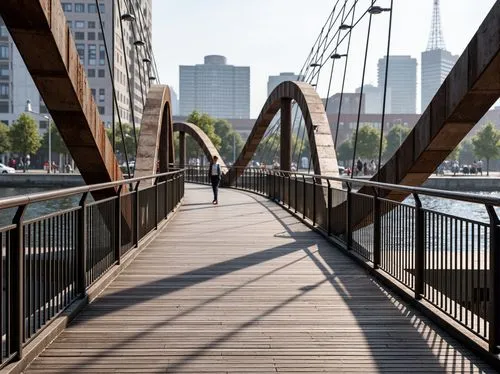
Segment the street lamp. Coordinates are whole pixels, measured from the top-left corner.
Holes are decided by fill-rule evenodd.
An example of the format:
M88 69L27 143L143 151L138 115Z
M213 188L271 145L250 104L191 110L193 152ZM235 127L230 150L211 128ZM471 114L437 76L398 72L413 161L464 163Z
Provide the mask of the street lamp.
M343 57L347 57L347 54L341 54L335 53L331 55L330 58L333 59L339 59Z
M391 8L385 8L378 6L372 6L368 8L368 12L373 15L382 13L383 12L391 11Z
M51 173L52 163L51 150L52 152L51 137L51 120L50 116L37 112L33 111L31 101L28 99L26 103L25 111L32 114L35 114L44 118L47 119L48 123L48 164L49 162L48 169L48 173Z

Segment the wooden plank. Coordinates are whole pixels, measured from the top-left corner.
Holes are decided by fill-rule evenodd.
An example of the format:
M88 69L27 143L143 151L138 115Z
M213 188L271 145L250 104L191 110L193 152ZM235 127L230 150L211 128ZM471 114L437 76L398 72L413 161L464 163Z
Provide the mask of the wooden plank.
M137 258L27 369L27 373L142 372L243 373L310 372L450 372L486 373L494 371L423 317L403 304L348 258L279 207L261 197L232 190L221 190L220 205L213 207L210 188L188 185L185 203L178 215Z

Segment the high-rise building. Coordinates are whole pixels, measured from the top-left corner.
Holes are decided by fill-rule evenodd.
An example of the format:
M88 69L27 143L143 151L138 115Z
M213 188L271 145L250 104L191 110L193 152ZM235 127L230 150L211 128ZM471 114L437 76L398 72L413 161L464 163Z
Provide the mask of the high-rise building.
M250 68L228 65L225 57L217 55L210 55L204 57L204 64L199 64L192 66L180 65L180 116L188 116L193 110L197 110L215 117L222 118L249 118L250 114Z
M417 60L409 56L389 56L389 73L387 83L387 88L391 90L390 105L385 108L390 108L390 113L416 113L416 82ZM378 66L378 86L382 91L384 86L387 57L379 59Z
M130 2L123 0L116 1L104 0L98 4L104 27L102 32L95 0L61 1L82 64L86 71L91 90L102 119L108 127L113 121L113 96L112 87L115 86L118 108L114 110L115 120L119 114L122 122L139 125L141 120L143 107L149 86L151 50L152 10L152 0L146 0L135 3L134 9L127 8ZM33 111L47 114L47 109L43 103L30 75L5 26L0 18L0 121L10 124L26 110L26 101L30 99ZM42 132L46 131L48 122L41 117L34 117L39 123ZM110 76L104 39L108 48L111 67L114 77ZM126 20L122 20L121 14L125 13L134 15ZM129 90L133 101L133 111L129 99Z
M268 81L267 88L267 92L268 96L269 96L276 86L285 81L302 81L304 80L304 76L295 74L296 73L290 72L281 72L279 75L269 76Z
M383 101L383 86L382 88L369 84L365 84L363 87L363 92L365 113L370 114L378 114L382 113ZM389 86L386 91L386 113L391 113L391 108L392 92ZM355 91L358 95L360 92L362 87L358 87Z
M360 97L359 93L348 93L344 92L343 94L337 93L329 97L328 100L324 99L323 100L327 114L332 114L339 113L339 108L342 114L357 114L359 110L361 114L365 114L365 104L364 93L360 108Z
M439 0L434 0L434 7L430 35L427 48L421 55L421 111L423 112L454 65L459 57L454 55L445 49L444 39L441 30L441 26L439 4Z

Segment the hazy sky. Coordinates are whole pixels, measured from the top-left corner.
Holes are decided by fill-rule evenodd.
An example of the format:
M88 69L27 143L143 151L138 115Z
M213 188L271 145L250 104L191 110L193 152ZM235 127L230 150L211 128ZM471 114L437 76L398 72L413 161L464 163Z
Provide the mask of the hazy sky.
M267 96L267 76L287 71L298 72L332 9L337 0L153 0L153 47L158 66L161 83L170 85L179 93L179 65L191 65L203 63L203 56L210 54L220 54L226 56L229 64L240 66L250 66L251 82L251 117L257 116ZM431 21L433 0L394 0L391 54L415 56L420 66L420 54L427 46ZM461 53L496 0L441 0L441 17L443 34L447 49L454 54ZM389 14L385 13L373 17L372 32L365 83L377 84L377 60L385 55ZM348 92L360 86L362 66L366 37L367 22L362 21L355 29L353 34L346 87ZM322 70L318 91L322 97L326 95L330 68ZM332 93L340 91L341 61L335 66ZM368 7L370 0L359 0L357 14ZM377 0L376 4L387 7L390 0ZM339 47L339 53L345 52L346 42ZM421 98L417 93L417 109Z

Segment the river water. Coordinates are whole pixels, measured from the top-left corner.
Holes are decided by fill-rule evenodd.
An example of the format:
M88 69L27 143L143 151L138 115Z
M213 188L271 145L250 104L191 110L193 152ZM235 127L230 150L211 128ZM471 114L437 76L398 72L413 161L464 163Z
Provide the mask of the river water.
M489 218L484 206L477 204L456 201L431 197L422 196L422 201L424 208L482 222L489 222ZM79 196L74 197L59 199L36 204L29 206L25 214L25 219L30 219L54 212L74 207L78 204ZM36 193L49 191L49 188L4 188L0 187L0 198L3 198L12 196ZM0 211L0 227L9 224L15 212L15 209ZM484 196L491 196L500 198L500 191L498 192L478 192L474 193ZM413 205L412 198L407 198L407 203ZM500 215L500 209L497 210Z

